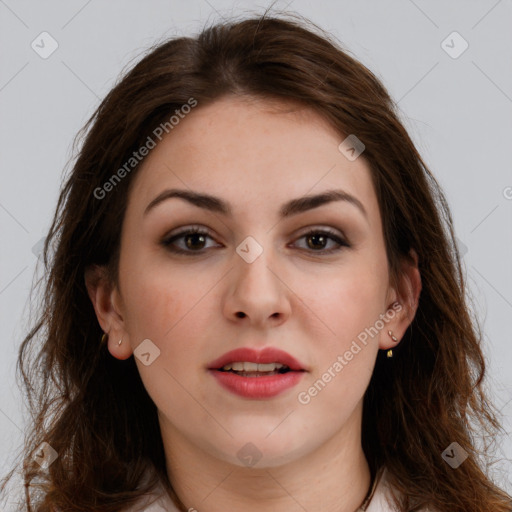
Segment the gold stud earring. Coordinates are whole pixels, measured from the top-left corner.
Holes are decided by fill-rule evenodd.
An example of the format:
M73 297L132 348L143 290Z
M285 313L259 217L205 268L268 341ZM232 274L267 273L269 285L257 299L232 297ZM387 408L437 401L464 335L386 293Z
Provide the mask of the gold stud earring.
M396 343L399 341L397 337L396 338L391 330L388 330L388 334L395 343ZM392 358L393 356L393 350L391 349L390 348L387 352L387 358Z
M120 346L122 342L122 339L120 339L118 343L118 346Z

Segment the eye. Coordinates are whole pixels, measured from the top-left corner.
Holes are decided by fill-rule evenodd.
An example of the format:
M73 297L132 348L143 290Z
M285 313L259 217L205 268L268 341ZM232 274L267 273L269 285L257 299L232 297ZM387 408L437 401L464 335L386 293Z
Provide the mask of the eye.
M164 239L161 243L165 248L174 253L180 254L193 255L193 253L202 254L206 248L205 245L208 238L213 239L207 230L201 229L197 227L190 227L182 231ZM297 240L306 239L307 246L305 250L323 254L329 254L339 251L343 247L350 247L350 245L336 232L326 228L321 229L313 229L301 235ZM327 250L325 249L329 241L334 242L336 247ZM184 246L179 247L177 241L184 241Z
M204 249L205 239L210 238L209 232L196 227L191 227L178 233L171 237L162 240L161 244L173 253L189 254L194 252L199 253ZM181 239L185 240L185 248L181 247L181 248L176 247L175 241L180 240Z
M336 232L326 228L320 229L315 228L301 235L297 240L306 239L307 248L313 252L318 252L324 254L328 254L339 251L343 247L350 247L350 245ZM338 246L327 250L324 250L329 241L334 241Z

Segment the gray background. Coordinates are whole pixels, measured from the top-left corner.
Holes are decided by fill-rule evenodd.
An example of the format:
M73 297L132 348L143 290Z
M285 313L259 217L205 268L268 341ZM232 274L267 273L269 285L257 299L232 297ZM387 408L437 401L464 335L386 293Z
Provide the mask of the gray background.
M299 12L335 35L358 59L375 72L399 103L406 128L447 194L464 257L463 261L470 291L485 334L485 352L489 362L487 383L501 414L506 434L500 436L497 456L502 459L491 472L496 481L511 491L512 427L512 347L509 321L512 316L512 174L510 149L512 137L512 4L511 0L453 1L397 0L383 1L275 1L275 8ZM18 347L27 330L29 291L37 264L38 243L45 234L53 214L65 164L71 156L71 140L115 82L121 71L155 42L174 35L186 35L197 32L205 22L251 12L261 13L270 3L236 2L226 0L152 1L88 0L46 1L0 0L0 170L1 174L0 203L1 248L0 253L0 312L1 316L0 475L4 475L23 439L24 409L15 378L15 366ZM45 60L30 47L33 41L42 46L40 34L46 30L58 43L57 50ZM461 40L448 35L456 30L470 46L457 59L452 57L463 48Z

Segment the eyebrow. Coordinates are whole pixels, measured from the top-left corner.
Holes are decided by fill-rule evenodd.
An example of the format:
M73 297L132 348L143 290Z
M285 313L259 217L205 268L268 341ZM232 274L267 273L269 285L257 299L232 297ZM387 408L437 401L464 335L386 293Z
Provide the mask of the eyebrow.
M283 219L290 217L335 201L345 201L353 205L367 218L368 216L363 204L355 197L343 190L328 190L316 195L309 195L293 199L282 205L278 215ZM167 189L162 192L151 201L147 206L144 212L145 215L159 204L171 198L180 198L202 209L232 217L232 208L230 204L222 199L211 195L182 189Z

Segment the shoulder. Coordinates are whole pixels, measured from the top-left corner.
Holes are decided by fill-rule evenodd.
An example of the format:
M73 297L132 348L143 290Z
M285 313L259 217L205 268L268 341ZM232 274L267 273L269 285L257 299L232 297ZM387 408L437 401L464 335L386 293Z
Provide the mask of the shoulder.
M397 490L392 488L388 479L388 472L386 468L382 468L378 474L372 491L366 502L357 512L399 512L393 503L393 496L397 494ZM437 509L426 507L417 512L439 512Z

